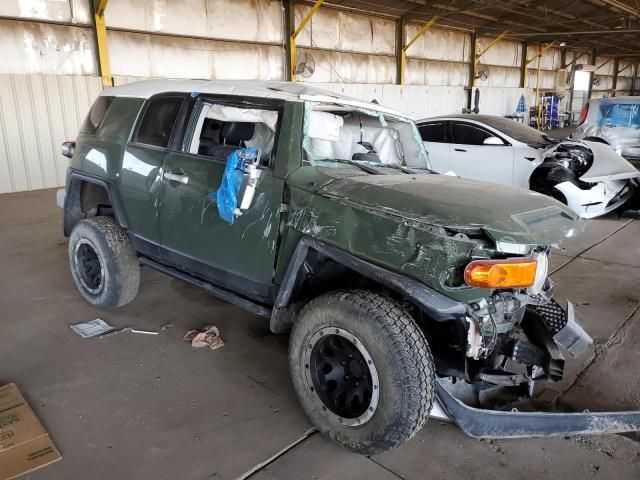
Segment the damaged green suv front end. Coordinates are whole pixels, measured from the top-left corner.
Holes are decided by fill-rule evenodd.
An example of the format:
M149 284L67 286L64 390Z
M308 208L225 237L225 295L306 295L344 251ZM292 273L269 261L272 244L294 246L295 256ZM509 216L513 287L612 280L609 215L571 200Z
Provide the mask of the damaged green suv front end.
M529 358L518 358L516 351L525 348L520 338L522 322L528 310L535 310L538 305L555 305L551 299L553 287L547 276L550 247L582 231L583 223L576 215L549 197L522 190L463 180L415 169L400 172L382 165L377 167L375 174L353 168L336 168L308 165L296 170L288 179L291 195L289 209L288 226L299 233L348 252L363 260L415 280L459 307L449 316L427 312L423 322L430 324L425 330L434 338L430 343L440 371L452 373L469 381L490 377L498 384L526 383L533 378ZM518 257L535 259L537 266L534 284L521 288L480 288L466 284L464 274L471 261L513 259ZM563 374L543 343L537 346L527 340L526 351L535 350L537 365L544 367L546 374L538 373L538 378L545 376L558 381ZM505 355L520 361L530 372L495 372L499 358Z
M320 103L306 104L303 165L288 176L287 229L282 251L291 253L297 244L289 269L297 257L308 258L308 250L318 251L342 264L349 264L348 255L359 259L349 267L358 274L346 272L332 286L358 285L360 275L373 280L413 312L430 346L436 367L438 399L430 415L454 419L470 436L502 438L535 435L542 436L593 432L595 423L613 419L603 431L628 431L640 428L638 412L556 415L542 413L505 415L494 410L532 396L534 381L561 381L564 368L563 351L579 357L593 341L575 321L572 304L563 309L553 298L555 286L548 276L551 248L584 231L584 223L577 215L552 198L518 188L471 181L432 172L421 142L411 143L416 133L412 121L383 112L329 107ZM317 128L308 112L319 106L321 122L336 122L341 128L339 135L324 124ZM341 159L339 143L353 141L362 147L361 152ZM395 137L387 143L374 129L378 126L385 131L394 120ZM315 275L324 270L305 261L299 262ZM476 280L473 267L487 267Z

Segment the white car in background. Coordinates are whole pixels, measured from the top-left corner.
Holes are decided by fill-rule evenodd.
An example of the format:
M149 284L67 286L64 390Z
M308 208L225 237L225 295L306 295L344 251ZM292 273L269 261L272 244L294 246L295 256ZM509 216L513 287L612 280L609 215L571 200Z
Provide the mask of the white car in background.
M466 178L526 188L558 199L584 218L593 218L613 210L628 200L634 191L640 172L608 146L598 142L553 139L544 133L515 121L497 116L469 114L447 116L425 119L417 122L419 130L430 157L431 165L436 172L453 174Z

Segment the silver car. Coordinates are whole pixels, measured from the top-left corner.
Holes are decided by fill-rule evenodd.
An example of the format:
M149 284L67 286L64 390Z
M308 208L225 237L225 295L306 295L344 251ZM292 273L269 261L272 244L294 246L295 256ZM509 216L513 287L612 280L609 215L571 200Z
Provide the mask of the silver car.
M584 107L576 129L571 138L593 141L598 141L610 145L615 151L633 164L636 168L640 167L640 96L631 96L627 97L619 97L590 99Z

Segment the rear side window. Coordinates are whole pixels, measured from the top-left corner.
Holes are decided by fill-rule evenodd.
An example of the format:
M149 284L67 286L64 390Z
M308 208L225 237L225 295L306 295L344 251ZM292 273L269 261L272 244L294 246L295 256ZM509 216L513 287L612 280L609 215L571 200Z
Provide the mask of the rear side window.
M487 131L468 124L460 123L453 123L453 143L471 145L483 145L484 140L489 137L494 136Z
M181 95L180 97L164 97L151 100L146 108L135 137L134 142L166 148L167 147L179 112L184 99Z
M614 103L609 100L602 102L599 108L601 116L600 125L610 127L636 128L640 127L640 103Z
M99 96L93 104L87 116L80 129L80 133L91 134L95 134L101 125L113 101L114 97L106 96Z
M425 124L419 127L419 131L423 141L427 142L431 142L442 143L445 141L445 126L444 122L438 123Z

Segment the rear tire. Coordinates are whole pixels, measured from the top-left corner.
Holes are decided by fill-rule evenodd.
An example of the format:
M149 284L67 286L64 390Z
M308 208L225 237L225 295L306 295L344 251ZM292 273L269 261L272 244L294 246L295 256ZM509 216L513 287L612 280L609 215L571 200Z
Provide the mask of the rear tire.
M101 309L109 309L122 306L132 301L137 295L140 278L140 271L139 264L135 250L124 229L120 227L112 217L99 216L79 221L71 232L69 244L69 256L71 273L78 289L82 295L90 304Z
M409 314L390 298L366 290L348 290L327 293L309 302L303 309L293 328L290 339L289 360L292 379L299 401L312 422L322 433L335 442L359 454L375 454L397 447L412 437L426 422L435 397L435 368L429 347L423 334Z

